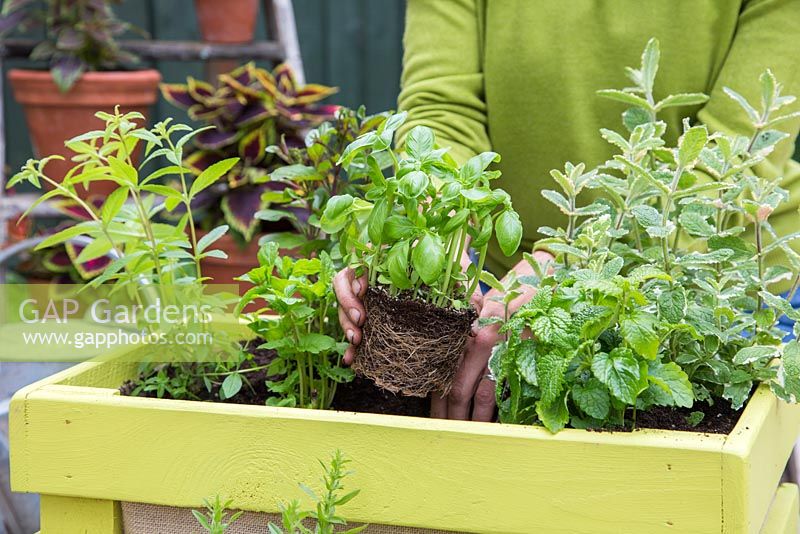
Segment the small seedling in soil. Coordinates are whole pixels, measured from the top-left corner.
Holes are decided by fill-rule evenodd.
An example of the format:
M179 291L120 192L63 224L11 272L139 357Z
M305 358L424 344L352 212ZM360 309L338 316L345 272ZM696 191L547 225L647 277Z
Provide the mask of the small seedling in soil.
M239 511L229 515L227 509L233 504L230 500L222 502L218 494L213 501L205 500L206 511L203 513L196 510L192 510L193 516L203 529L210 534L225 534L228 529L244 512Z
M703 421L705 417L705 413L700 411L694 411L689 414L686 418L686 423L691 427L696 427Z
M468 301L476 290L490 239L495 235L505 255L514 254L522 237L521 224L507 193L489 184L501 174L488 167L500 157L492 152L480 154L459 167L443 148L437 148L433 132L425 127L415 127L407 136L404 156L398 156L391 150L395 130L405 121L405 113L392 115L374 132L361 136L343 152L340 162L347 168L365 169L370 182L364 199L345 194L330 198L321 220L322 231L337 235L346 264L367 275L369 283L365 298L367 314L363 337L353 365L356 372L372 379L381 387L408 395L425 396L434 391L446 393L449 389L476 316ZM461 262L469 245L478 251L478 264L463 270ZM388 158L391 162L389 171L384 173L381 162Z
M800 399L800 345L795 341L781 344L785 333L776 327L779 316L800 317L789 303L800 281L800 256L789 246L800 234L780 235L769 219L789 198L779 181L758 177L758 167L789 134L771 128L800 114L780 112L796 98L780 94L782 88L769 70L761 76L761 104L756 107L730 88L724 91L741 106L752 126L748 136L731 136L712 132L685 119L676 147L666 145L667 125L657 114L667 107L703 104L708 98L699 94L671 95L656 101L653 94L660 53L657 40L649 41L640 68L627 70L634 86L625 90L600 91L601 95L631 106L622 116L626 134L604 129L600 133L619 153L595 170L572 164L551 173L560 191L546 190L541 194L565 214L566 227L539 229L546 237L535 245L556 255L552 273L540 273L539 292L500 327L506 337L495 349L489 366L496 380L501 422L543 425L554 433L568 425L579 428L636 428L638 412L659 408L694 409L687 426L699 425L702 406L721 402L733 411L741 409L758 383L767 383L778 397L790 403ZM778 282L791 282L789 298L778 295ZM768 256L781 257L770 266Z
M259 348L274 350L277 356L268 366L267 374L276 378L267 382L267 386L274 395L267 400L268 405L293 406L324 409L329 408L335 394L337 384L351 380L354 376L351 370L340 365L346 345L337 317L337 304L332 285L335 269L329 255L324 251L319 252L319 257L294 259L279 255L277 242L267 242L258 253L259 266L240 279L255 284L241 299L237 308L237 314L251 302L262 303L264 307L251 315L250 328L266 341Z
M368 525L364 525L342 531L347 522L337 514L337 507L343 506L359 494L361 490L355 490L342 495L344 491L344 479L353 472L345 470L350 460L345 459L341 452L337 450L332 456L329 466L319 461L325 473L322 480L324 492L320 495L304 484L300 484L300 488L311 498L315 506L312 511L304 511L301 504L297 499L286 504L280 504L282 519L282 528L273 523L269 524L269 534L333 534L337 532L344 534L356 534L366 529ZM315 524L314 530L307 528L304 524L313 520Z

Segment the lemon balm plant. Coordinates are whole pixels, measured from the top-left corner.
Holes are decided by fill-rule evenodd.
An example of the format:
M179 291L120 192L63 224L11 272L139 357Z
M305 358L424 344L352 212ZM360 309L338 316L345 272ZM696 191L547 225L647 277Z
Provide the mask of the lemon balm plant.
M783 344L784 332L776 327L779 315L800 318L789 302L799 283L800 258L790 245L800 234L780 235L770 223L770 215L789 198L778 182L759 177L755 169L787 135L772 127L798 114L780 111L796 99L781 94L781 86L769 70L761 76L761 104L755 107L731 88L724 92L739 103L752 123L749 137L709 133L705 126L685 122L676 147L669 147L664 139L667 127L656 115L663 107L704 102L704 95L676 95L655 103L653 91L659 60L658 41L651 40L643 55L641 69L628 70L635 87L621 91L600 91L602 95L633 106L622 115L627 134L602 129L601 134L619 152L610 161L588 173L583 165L566 165L565 170L551 173L561 191L545 190L542 195L561 209L568 221L566 228L540 228L547 237L536 245L557 254L549 272L531 262L539 277L537 296L502 325L505 340L495 348L490 367L496 378L501 421L543 425L555 432L568 425L578 428L636 426L637 412L662 407L693 408L689 424L697 426L709 405L724 403L738 411L749 398L756 383L768 383L775 395L790 403L800 398L800 345L795 341ZM792 280L789 297L776 294L777 283ZM770 264L767 259L778 252L784 260ZM583 201L591 191L594 201Z
M48 176L47 163L61 156L52 156L39 161L31 160L10 180L8 187L24 181L38 187L47 184L53 189L42 195L23 217L35 206L48 199L66 199L84 211L85 220L49 236L38 248L54 247L79 236L88 241L74 260L80 263L107 256L115 258L89 284L93 287L111 283L111 293L123 293L139 308L131 308L136 324L151 334L164 333L171 339L186 339L189 332L208 332L209 326L206 314L223 311L230 300L230 296L205 294L201 262L206 257L225 257L224 253L213 248L213 243L229 229L222 225L199 239L191 211L187 209L178 222L171 224L156 222L159 215L182 206L188 208L196 196L211 186L237 162L236 158L224 160L210 167L190 183L190 172L182 164L184 147L199 130L166 120L149 129L136 125L144 119L140 113L120 113L118 107L113 114L100 112L95 115L105 123L104 130L90 131L65 143L75 154L72 167L62 182ZM215 332L211 343L185 345L179 342L169 344L169 351L157 349L143 360L141 381L135 388L135 393L167 395L178 398L197 398L201 389L219 387L214 378L236 370L243 355L236 343L222 332ZM179 321L167 320L141 321L143 307L155 303L159 308L193 306L197 311L207 306L201 316ZM84 201L75 187L98 181L112 182L115 188L100 207ZM181 186L177 189L158 184L159 178L171 175L176 176ZM144 161L136 166L131 155L144 143ZM228 387L222 390L229 398L239 390ZM144 171L149 161L154 163L154 171Z
M376 130L360 137L345 149L340 160L344 166L366 169L370 184L363 199L346 194L331 198L323 214L320 227L329 234L336 233L347 264L368 275L369 285L365 298L367 317L363 338L353 365L354 370L372 379L383 388L408 395L424 396L433 391L448 392L476 314L469 304L470 297L476 290L489 241L495 234L504 253L511 256L518 247L522 233L521 225L507 193L500 189L492 189L490 182L501 174L487 168L500 157L492 152L480 154L459 167L443 148L437 148L433 132L425 127L416 127L409 134L405 144L405 156L397 156L392 149L393 133L405 121L405 113L392 115ZM478 264L463 270L461 260L470 245L478 251ZM382 161L389 159L389 171L383 171Z

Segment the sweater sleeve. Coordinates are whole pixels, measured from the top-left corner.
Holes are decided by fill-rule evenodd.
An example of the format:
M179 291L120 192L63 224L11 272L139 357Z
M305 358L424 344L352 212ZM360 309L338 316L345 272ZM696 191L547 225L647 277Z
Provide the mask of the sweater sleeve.
M713 131L749 136L753 133L747 116L737 103L723 92L723 87L729 87L742 94L759 110L760 100L760 84L757 79L766 68L770 68L784 88L783 95L800 95L800 6L800 0L747 0L741 11L735 36L727 57L713 87L709 103L698 113L698 118ZM800 118L778 124L774 127L790 134L791 138L780 143L768 159L755 168L759 175L769 178L783 177L782 185L791 191L795 207L800 195L800 166L791 159L795 149L795 143L800 127ZM797 104L779 110L781 115L798 109Z
M408 0L404 41L404 58L398 109L408 111L409 117L399 132L400 144L411 128L420 125L428 126L434 131L440 146L451 147L451 154L460 163L477 153L491 149L487 129L487 111L484 96L484 76L482 70L482 0Z

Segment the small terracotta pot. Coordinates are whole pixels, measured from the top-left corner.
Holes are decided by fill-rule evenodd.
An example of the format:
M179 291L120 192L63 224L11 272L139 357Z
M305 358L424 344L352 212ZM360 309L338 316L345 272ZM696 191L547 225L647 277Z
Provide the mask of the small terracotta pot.
M238 44L252 42L255 30L255 23L259 8L257 0L195 0L196 13L202 37L204 41L215 43Z
M98 111L113 112L115 106L119 104L121 112L138 111L148 118L150 106L156 102L158 86L161 79L159 72L153 69L125 72L86 72L67 93L62 93L55 84L49 71L11 69L8 74L15 99L23 106L35 154L40 157L56 154L64 156L67 161L51 161L46 168L48 175L60 181L73 165L70 159L73 153L63 145L66 140L88 131L102 128L104 123L93 115ZM107 195L118 186L110 181L91 182L87 195Z

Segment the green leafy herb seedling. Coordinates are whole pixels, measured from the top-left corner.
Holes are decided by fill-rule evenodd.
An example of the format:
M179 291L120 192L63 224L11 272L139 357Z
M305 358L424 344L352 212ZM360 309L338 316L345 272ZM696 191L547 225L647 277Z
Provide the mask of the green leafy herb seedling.
M512 207L509 195L501 189L492 189L491 182L501 174L488 167L500 157L492 152L479 154L459 167L443 148L438 148L433 131L421 126L410 130L405 142L405 155L396 155L391 148L395 132L406 119L405 112L391 116L376 130L360 137L346 148L339 161L348 168L356 167L366 170L370 182L364 199L345 194L330 198L321 220L322 231L337 235L346 264L367 276L369 287L366 296L367 322L354 366L355 370L371 378L386 389L422 396L434 391L446 392L449 388L475 315L468 302L477 288L490 239L495 235L504 254L514 254L523 235L519 217ZM464 268L462 262L469 245L478 251L478 265ZM392 162L388 171L384 171L381 161L388 158Z
M269 534L333 534L338 531L347 534L356 534L366 529L367 525L345 530L346 522L342 517L338 515L337 509L350 501L359 494L361 490L354 490L344 494L344 479L353 472L345 470L350 460L345 459L341 452L337 450L332 456L329 466L320 461L324 471L323 482L323 493L319 494L307 486L300 484L300 488L311 498L315 506L313 511L302 510L301 503L296 500L280 505L282 518L282 528L274 523L269 524ZM303 522L307 520L313 520L315 524L314 530L307 528Z
M225 534L230 526L244 513L240 511L230 514L226 511L232 504L232 500L222 502L218 494L213 501L206 500L204 504L206 509L205 513L196 510L192 510L193 516L203 529L210 534Z
M250 328L267 341L259 347L274 350L276 357L268 367L268 375L274 378L268 382L268 388L276 395L268 400L268 404L326 409L330 407L338 384L352 379L352 370L341 366L341 359L347 345L337 319L337 305L332 283L335 272L332 260L324 250L317 257L294 259L279 255L277 242L268 242L260 250L258 256L260 265L241 279L255 284L240 300L237 312L252 302L262 302L264 307L253 314Z

